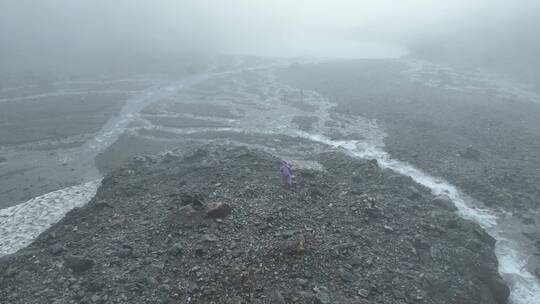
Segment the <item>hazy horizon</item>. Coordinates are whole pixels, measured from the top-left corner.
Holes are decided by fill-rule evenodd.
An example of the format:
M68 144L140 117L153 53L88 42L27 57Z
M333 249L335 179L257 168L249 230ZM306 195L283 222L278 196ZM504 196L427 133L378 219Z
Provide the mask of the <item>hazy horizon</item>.
M471 65L499 67L523 66L523 61L537 63L536 54L540 49L540 42L536 38L540 32L540 3L532 0L516 1L497 0L419 1L408 0L358 1L347 0L329 1L252 1L242 0L202 1L187 0L179 2L170 0L147 1L70 1L66 0L22 1L7 0L0 3L0 66L6 72L30 72L87 69L124 69L128 66L136 70L138 65L157 70L182 62L217 54L296 57L351 58L373 58L396 57L409 54Z

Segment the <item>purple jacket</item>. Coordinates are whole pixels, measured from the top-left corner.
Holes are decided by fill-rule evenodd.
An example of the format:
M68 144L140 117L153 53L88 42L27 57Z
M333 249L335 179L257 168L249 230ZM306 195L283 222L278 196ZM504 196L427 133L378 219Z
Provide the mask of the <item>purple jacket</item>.
M292 178L293 174L291 166L285 161L281 161L280 167L279 170L283 184L287 186L291 186L292 184Z

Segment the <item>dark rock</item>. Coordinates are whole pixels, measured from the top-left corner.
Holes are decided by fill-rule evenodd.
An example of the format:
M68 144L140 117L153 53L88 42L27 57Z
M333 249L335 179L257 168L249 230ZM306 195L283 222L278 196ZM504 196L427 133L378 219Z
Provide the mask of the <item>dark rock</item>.
M171 286L168 284L161 284L158 286L159 290L160 290L164 292L169 292L171 290Z
M159 284L159 283L155 277L154 277L151 276L146 278L146 282L149 286L153 287L157 287Z
M84 298L86 294L85 291L81 290L77 290L74 295L75 300L76 299L80 299ZM76 286L77 288L79 287L77 286Z
M202 236L201 239L206 242L216 242L220 239L215 235L213 234L206 234Z
M300 255L304 254L305 250L304 243L304 237L301 235L294 238L278 242L277 249L282 253L290 255Z
M339 274L340 278L344 281L347 282L353 282L357 280L358 279L356 275L349 271L344 269L340 269Z
M407 188L409 193L408 193L407 197L412 200L415 200L421 198L421 194L420 191L413 186L410 186Z
M215 218L222 218L226 217L231 214L232 210L230 206L228 204L217 202L218 203L213 203L208 206L206 213L206 217Z
M454 212L458 210L457 208L451 199L451 198L445 195L440 195L431 200L433 203L443 209Z
M396 299L406 299L405 293L401 290L393 288L392 293Z
M98 281L90 281L86 286L87 290L91 292L98 292L102 290L105 286L106 285L102 282Z
M532 241L539 240L540 240L540 231L530 230L532 231L523 231L522 234L526 237Z
M188 227L193 226L197 226L201 224L202 220L201 210L195 210L191 205L187 205L180 208L174 213L170 215L171 221L176 222L184 226Z
M430 244L420 235L415 235L413 242L414 247L417 249L426 249L430 248Z
M459 224L457 220L455 219L449 219L446 223L445 227L451 229L455 229L459 227Z
M124 244L118 251L117 253L118 257L123 258L125 258L131 256L133 252L133 247L132 247L129 245Z
M192 281L191 280L188 284L188 292L192 293L200 289L199 288L199 287L197 283Z
M277 290L273 290L271 293L270 298L270 303L273 304L286 304L286 302L284 298L281 293Z
M333 303L330 297L327 292L323 291L318 291L314 293L310 292L301 292L299 293L303 300L301 303L318 304L329 304Z
M488 282L488 286L497 304L503 304L507 303L508 298L510 294L510 289L502 279L501 277L495 274L493 274L489 277Z
M362 262L362 257L358 256L354 256L349 259L349 264L354 267L356 267L362 265L363 261Z
M535 220L533 218L529 217L524 217L522 220L523 223L527 225L533 225L535 224Z
M7 162L7 159L4 157L0 157L0 164L3 163Z
M91 299L92 303L99 303L101 301L101 297L99 295L95 294L91 296Z
M111 204L104 202L98 202L100 203L96 203L92 205L95 209L101 209L99 210L108 209L106 208L110 209L114 209L114 208Z
M162 162L165 163L169 163L179 159L180 157L171 153L166 153L162 158Z
M193 209L198 210L204 209L204 200L202 195L197 193L193 194L185 193L182 196L181 201L182 205L187 206L185 205L190 205Z
M387 225L383 225L383 230L384 228L385 233L393 233L394 231L395 230L391 227Z
M324 290L318 289L320 290L317 290L314 296L313 303L316 304L328 304L332 303L331 299L329 294Z
M200 247L196 247L194 250L195 255L200 256L206 255L207 251L204 247L198 246Z
M308 285L308 280L306 279L301 278L297 278L295 281L298 286L304 287Z
M322 190L318 187L312 187L311 186L310 191L311 196L322 196L324 194Z
M182 254L184 249L181 243L175 243L173 246L168 249L167 253L172 256L178 256Z
M7 278L11 278L15 276L16 275L18 271L17 272L16 268L12 267L9 267L4 271L3 276Z
M366 209L366 212L369 217L374 218L379 218L383 217L383 213L382 209L377 206L373 203L370 203Z
M494 238L485 231L478 227L477 227L473 229L473 230L478 237L483 241L490 245L491 247L495 246L496 240L495 238Z
M58 255L66 250L65 249L61 244L57 243L55 244L53 244L50 249L52 254L54 255Z
M64 258L64 265L68 268L69 268L75 273L81 273L86 271L90 269L94 266L94 260L87 258L83 256L74 255L70 255Z
M534 271L534 273L540 280L540 267L536 267Z
M289 238L293 236L294 236L295 232L295 231L290 230L286 230L284 231L280 234L286 238Z

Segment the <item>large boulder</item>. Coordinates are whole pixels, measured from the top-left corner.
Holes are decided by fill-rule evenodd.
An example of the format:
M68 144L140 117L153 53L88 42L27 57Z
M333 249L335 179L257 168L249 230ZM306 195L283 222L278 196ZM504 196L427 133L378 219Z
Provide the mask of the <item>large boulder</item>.
M217 202L208 205L206 213L206 217L213 218L221 218L226 217L231 214L232 210L230 206L227 204L219 202Z
M457 208L451 199L451 198L446 195L439 195L432 200L433 203L441 208L449 211L454 212L458 210Z
M81 273L86 271L90 269L94 266L94 260L78 255L69 255L64 258L64 265L68 268L69 268L75 273Z
M270 296L270 303L273 304L286 304L286 302L282 294L277 290L273 290Z
M510 294L510 290L506 283L504 282L500 276L496 274L492 274L488 279L488 286L497 304L506 304Z

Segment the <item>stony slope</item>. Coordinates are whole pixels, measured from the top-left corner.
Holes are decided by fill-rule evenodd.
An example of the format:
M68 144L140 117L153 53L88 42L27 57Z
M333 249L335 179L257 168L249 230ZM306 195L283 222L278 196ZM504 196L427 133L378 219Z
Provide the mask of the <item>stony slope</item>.
M71 212L60 222L44 233L29 247L13 255L0 258L0 303L334 303L504 303L509 291L496 272L497 262L493 252L494 241L475 224L461 219L441 199L433 201L431 194L409 178L379 169L374 161L357 160L338 152L317 155L311 161L321 164L324 170L297 168L295 186L291 189L282 189L277 174L278 159L266 153L233 146L208 146L187 154L140 158L107 176L94 199L85 207Z

